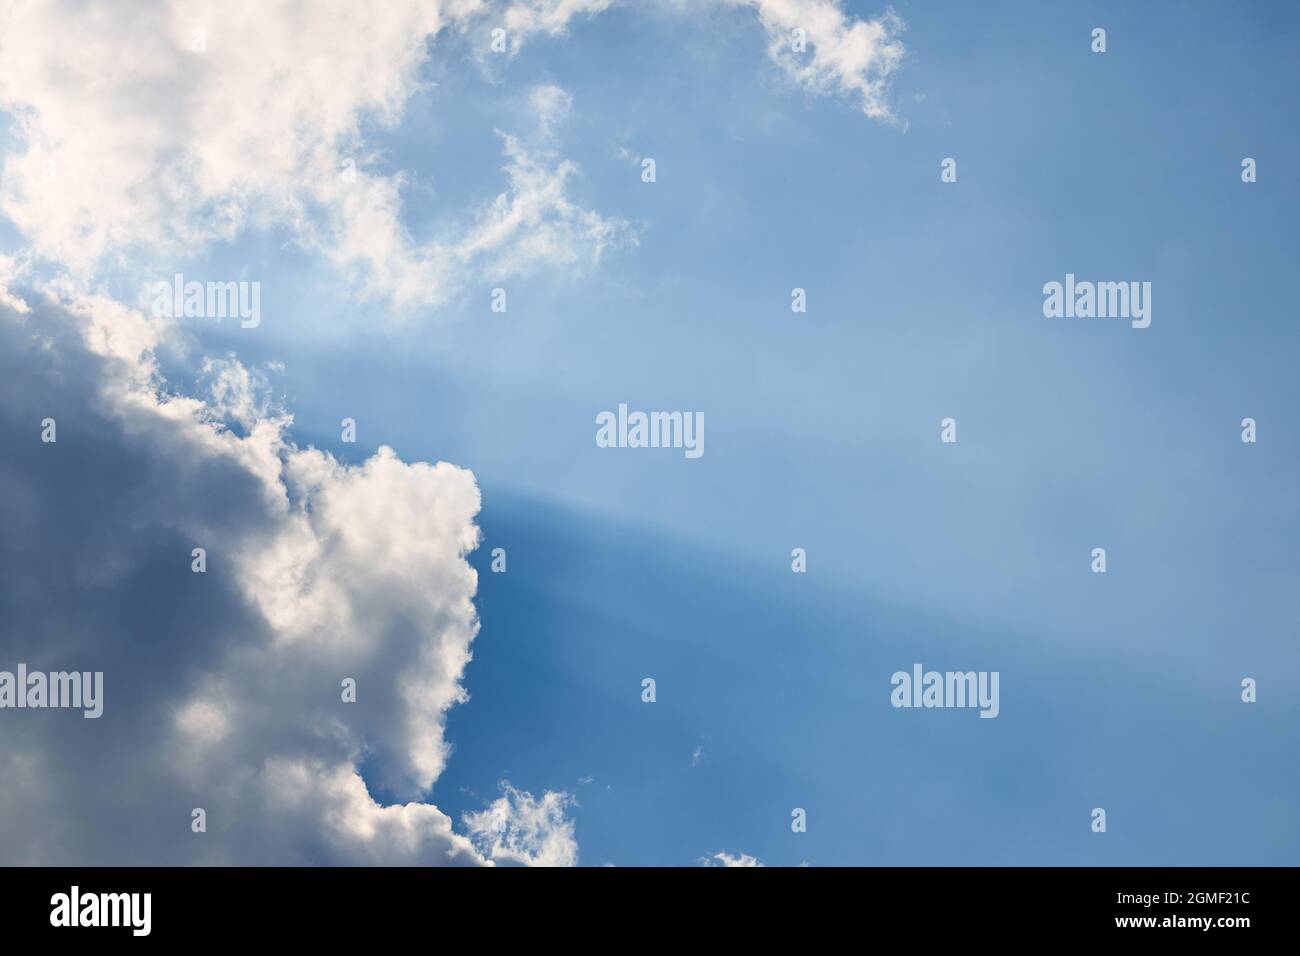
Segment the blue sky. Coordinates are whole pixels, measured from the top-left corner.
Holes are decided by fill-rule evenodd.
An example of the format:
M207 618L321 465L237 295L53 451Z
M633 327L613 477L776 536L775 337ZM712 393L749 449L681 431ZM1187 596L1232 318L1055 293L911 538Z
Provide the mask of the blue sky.
M690 865L721 850L775 864L1296 864L1298 606L1297 336L1286 278L1297 258L1297 11L1289 5L895 3L905 53L885 95L892 119L868 118L855 98L801 87L768 56L764 22L730 5L622 4L530 40L510 59L482 55L482 24L433 36L398 123L360 122L375 176L400 176L400 222L415 244L441 237L505 188L501 131L527 139L536 156L573 162L565 196L627 226L602 253L505 274L469 271L438 301L402 304L358 293L354 279L284 222L257 223L149 265L101 261L94 286L128 302L153 275L261 279L262 326L191 324L189 349L162 358L171 384L197 389L199 359L231 353L267 374L274 397L294 415L289 437L359 468L383 444L407 461L447 461L472 471L482 495L475 606L482 625L462 680L470 699L446 712L450 758L424 796L455 821L499 797L498 783L574 796L569 815L583 865ZM938 670L999 671L1001 714L891 708L890 675L917 662ZM597 448L594 416L616 406L703 411L707 453ZM1151 282L1152 324L1043 317L1042 286L1072 273L1083 279ZM567 117L548 139L529 91L555 86L572 97ZM388 790L374 758L361 771L381 805L411 799ZM31 237L4 220L4 253L20 257ZM849 1L845 14L870 22L884 7ZM1089 573L1092 548L1107 549L1107 574ZM956 418L958 443L940 443L939 421ZM1258 703L1240 701L1242 677L1258 680ZM790 573L793 547L807 549L808 573ZM792 288L807 289L808 313L790 312ZM1258 182L1240 181L1242 157L1258 160ZM489 570L494 547L508 550L508 573ZM1107 833L1090 832L1092 808L1107 809ZM340 441L341 418L357 420L357 443ZM1258 421L1258 443L1239 440L1245 416ZM957 183L939 181L944 157L957 159ZM790 831L793 807L807 809L807 833ZM488 308L495 286L510 296L506 314ZM642 703L641 678L656 678L658 701ZM641 182L642 156L656 159L657 182ZM1088 48L1096 26L1108 31L1104 55ZM40 256L31 274L59 272ZM11 126L5 151L24 148Z

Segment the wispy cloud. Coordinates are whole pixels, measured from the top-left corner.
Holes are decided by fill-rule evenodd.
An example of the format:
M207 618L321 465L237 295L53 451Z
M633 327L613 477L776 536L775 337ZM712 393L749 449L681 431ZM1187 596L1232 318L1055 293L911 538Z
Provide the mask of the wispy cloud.
M898 38L906 25L891 9L874 19L862 19L846 14L837 0L726 0L733 5L754 8L769 37L768 55L791 79L812 93L845 95L855 99L862 112L873 119L892 120L894 115L888 100L889 85L902 62L905 50ZM796 50L795 31L802 31L806 48Z
M752 855L741 853L735 855L729 854L725 851L721 851L709 857L701 858L700 863L704 866L735 867L762 867L765 865Z

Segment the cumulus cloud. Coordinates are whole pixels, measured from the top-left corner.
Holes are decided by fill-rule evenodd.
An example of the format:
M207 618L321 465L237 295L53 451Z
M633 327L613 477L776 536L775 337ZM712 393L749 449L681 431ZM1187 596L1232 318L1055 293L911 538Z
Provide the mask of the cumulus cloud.
M0 108L12 114L23 151L5 157L0 209L28 239L32 253L86 279L104 266L165 260L236 236L249 227L289 226L302 241L354 276L359 290L403 306L441 302L472 268L502 273L547 261L566 265L595 260L626 224L575 206L564 194L572 163L541 164L516 137L504 136L508 189L438 242L414 243L401 222L403 177L375 172L362 130L366 122L394 125L417 90L429 42L447 27L477 23L492 9L477 0L335 0L314 5L308 17L298 5L232 0L215 7L200 0L111 4L23 1L6 5L0 37ZM505 13L521 32L560 33L568 19L598 3L515 3ZM561 119L554 94L537 99L548 134Z
M427 796L446 764L446 711L466 699L463 679L478 625L473 602L477 581L464 556L478 544L479 492L472 473L446 463L405 463L388 447L354 467L287 437L291 418L267 398L265 383L231 357L208 362L207 394L193 398L171 392L159 369L158 353L169 348L176 329L108 299L57 294L0 308L0 443L12 452L0 465L0 555L1 661L43 670L104 671L104 715L92 722L62 711L6 711L0 763L17 784L0 792L0 859L7 863L492 863L565 864L577 858L566 794L509 791L502 842L477 850L480 828L462 836ZM358 771L364 765L373 784L402 802L381 806ZM208 832L191 833L190 810L206 810ZM57 442L40 442L40 421L57 420ZM191 572L191 551L206 549L207 573ZM356 703L342 701L342 679L356 680Z
M576 167L553 156L553 136L569 111L569 94L550 86L533 92L538 144L501 132L509 188L437 244L414 245L400 225L399 178L375 175L340 158L364 156L363 121L395 122L414 91L429 37L483 13L478 0L322 4L304 18L293 4L172 2L145 4L16 3L0 12L0 101L23 148L5 157L0 208L28 242L22 256L0 258L1 430L10 455L0 467L6 537L0 548L0 605L13 625L0 639L4 660L56 669L103 670L107 688L104 718L70 727L55 714L30 712L6 721L0 763L16 782L0 796L0 859L31 863L566 863L577 859L566 794L508 792L512 814L501 843L479 851L427 797L446 764L445 713L468 698L462 681L478 626L473 601L477 581L464 556L478 544L479 493L472 473L446 463L405 463L388 447L356 467L288 439L291 415L271 401L264 379L233 356L204 358L199 396L178 394L161 375L159 353L187 346L176 324L86 292L107 267L138 278L151 260L198 251L248 228L290 224L300 239L398 303L435 298L473 271L497 275L598 255L622 227L568 201L564 185ZM31 280L34 260L55 264L55 277L36 295L13 291ZM57 443L32 442L31 426L49 415L59 422ZM536 23L554 33L568 13L557 7ZM190 809L207 811L208 832L190 832ZM207 573L190 573L194 547L206 549ZM340 698L343 678L357 682L356 703ZM402 803L376 802L366 781Z

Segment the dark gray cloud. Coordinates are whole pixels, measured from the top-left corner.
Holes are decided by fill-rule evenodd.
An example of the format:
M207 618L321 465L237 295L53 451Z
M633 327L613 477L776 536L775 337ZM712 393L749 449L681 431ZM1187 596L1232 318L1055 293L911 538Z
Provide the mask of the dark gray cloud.
M504 862L572 860L572 828L560 813L539 817L530 794L514 792L486 819L470 820L471 844L426 797L443 768L445 711L466 697L461 681L478 626L473 601L477 580L464 555L478 543L479 494L472 474L447 464L402 463L388 448L358 466L345 466L319 450L297 448L284 436L288 418L264 400L256 378L231 359L212 368L217 387L206 400L168 394L153 357L176 329L146 319L109 300L79 298L62 304L42 299L24 313L0 304L0 548L0 669L103 671L104 716L87 720L79 710L0 710L0 862L9 864L280 863L481 863L495 856ZM355 769L362 759L377 768L385 790L410 803L380 807ZM207 549L207 573L190 570L194 547ZM207 832L191 832L191 809L206 810ZM41 442L41 421L56 419L57 442ZM357 702L342 701L341 681L357 680ZM546 806L563 806L558 795L546 794Z

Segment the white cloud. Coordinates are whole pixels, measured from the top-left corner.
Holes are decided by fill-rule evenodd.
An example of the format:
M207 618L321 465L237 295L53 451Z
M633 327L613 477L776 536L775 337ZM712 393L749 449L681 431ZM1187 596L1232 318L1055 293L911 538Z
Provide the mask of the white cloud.
M862 111L873 119L890 120L893 116L887 97L890 83L903 58L904 48L897 38L904 28L902 20L889 10L876 19L858 19L845 14L838 0L726 0L730 4L754 8L769 37L769 55L793 80L815 94L845 94L856 99ZM797 54L792 47L792 32L796 29L805 30L807 50Z
M500 786L504 794L482 811L465 815L465 824L476 847L484 856L499 863L534 866L576 866L578 849L572 822L565 817L566 809L573 804L573 797L564 793L548 792L539 798L517 790L504 781Z
M571 20L579 15L594 16L608 9L613 0L512 0L505 9L502 22L512 39L511 54L516 53L525 38L535 34L555 36L565 33Z
M730 855L725 851L721 851L701 860L701 864L705 866L738 867L763 867L764 865L753 856L743 853L736 855Z
M477 0L336 0L315 5L307 17L297 5L231 0L215 7L200 0L90 5L66 2L19 2L6 12L0 35L0 108L12 114L25 151L6 156L0 190L0 211L17 225L35 254L86 280L105 266L162 261L235 236L247 228L287 224L308 244L354 275L360 290L402 306L440 302L472 268L506 273L545 261L567 265L596 259L626 224L573 205L563 189L573 164L542 164L514 137L504 137L509 189L487 204L474 222L449 241L415 244L401 223L401 176L375 173L362 134L363 121L397 124L407 100L418 90L427 41L448 26L478 22L488 8ZM505 14L523 32L558 33L572 16L602 8L600 3L516 3ZM532 99L548 137L567 111L567 94L546 86Z
M236 233L257 210L285 213L356 139L362 113L392 122L417 84L416 70L425 54L424 40L444 23L440 4L415 2L342 2L323 5L304 18L294 6L235 0L214 7L198 0L100 5L41 1L13 5L0 38L0 105L16 114L27 151L6 160L3 210L30 239L37 254L84 269L116 247L154 244L190 246Z
M554 135L556 128L567 120L572 108L572 96L557 85L549 84L535 87L530 95L530 102L533 112L537 116L540 130L543 136L549 140Z
M8 285L15 282L25 273L25 268L16 257L0 254L0 306L6 307L18 313L24 313L30 310L25 301L8 291Z
M490 201L480 205L469 223L445 225L446 237L414 245L400 222L399 178L359 174L353 183L340 176L325 177L319 190L328 211L318 220L300 222L300 229L337 266L351 272L367 295L389 297L398 307L438 303L473 275L495 280L528 273L541 266L577 267L597 263L606 250L621 243L635 244L636 238L627 220L605 216L577 204L568 197L567 182L578 170L572 161L553 159L552 136L567 117L572 98L556 86L535 88L529 98L538 122L537 143L499 130L508 188Z

